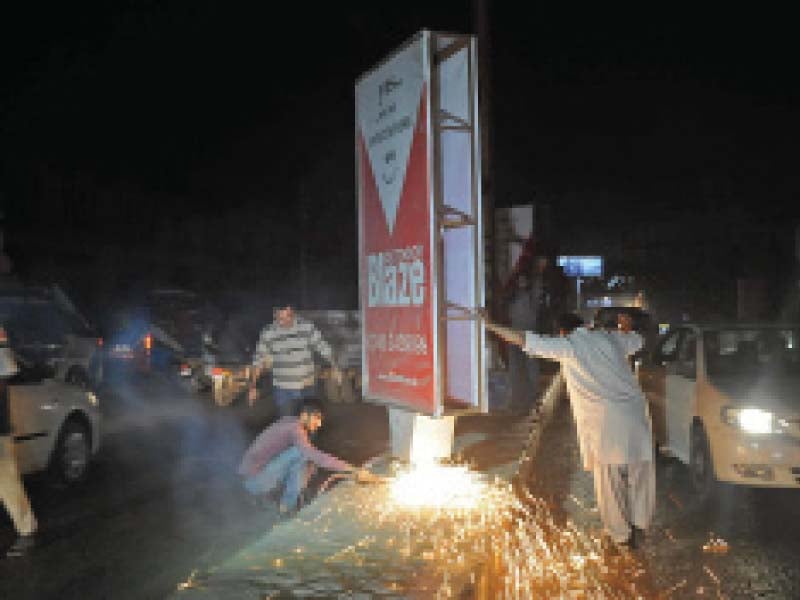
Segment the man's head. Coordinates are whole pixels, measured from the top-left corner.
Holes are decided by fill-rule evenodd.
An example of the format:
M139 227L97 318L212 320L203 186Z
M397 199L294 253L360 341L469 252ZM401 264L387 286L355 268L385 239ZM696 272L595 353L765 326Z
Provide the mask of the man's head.
M324 415L324 410L322 405L317 399L305 399L300 409L299 416L300 421L303 426L309 433L313 433L322 426Z
M634 330L633 318L630 314L624 313L620 313L617 317L616 328L624 332L630 332Z
M559 316L557 320L557 327L560 336L565 336L570 334L576 329L584 324L582 319L576 313L564 313Z
M290 305L286 305L274 309L274 318L280 327L287 328L292 327L295 321L295 313L294 308Z

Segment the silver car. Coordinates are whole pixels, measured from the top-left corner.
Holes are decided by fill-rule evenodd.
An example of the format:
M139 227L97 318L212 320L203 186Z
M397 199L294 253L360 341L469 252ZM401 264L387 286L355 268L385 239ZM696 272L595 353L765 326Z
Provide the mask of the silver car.
M73 484L85 480L92 456L98 452L100 445L100 422L99 401L95 393L80 386L68 383L55 378L55 369L45 363L31 361L19 353L15 353L19 369L18 373L8 381L9 407L18 465L21 473L26 474L48 471L58 481L65 484Z
M654 351L639 367L639 378L650 404L655 440L663 452L675 456L690 467L692 483L703 496L713 492L717 481L750 486L800 488L800 324L723 323L718 324L681 324L661 338Z

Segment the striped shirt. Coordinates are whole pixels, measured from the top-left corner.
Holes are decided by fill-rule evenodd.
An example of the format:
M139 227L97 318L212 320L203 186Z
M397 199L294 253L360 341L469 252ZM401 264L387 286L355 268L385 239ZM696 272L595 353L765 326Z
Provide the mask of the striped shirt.
M313 385L315 376L313 355L315 351L328 361L332 363L332 352L330 347L314 324L296 316L294 323L291 327L282 327L276 322L271 323L261 331L253 358L253 366L266 367L271 359L273 386L284 389L298 390Z

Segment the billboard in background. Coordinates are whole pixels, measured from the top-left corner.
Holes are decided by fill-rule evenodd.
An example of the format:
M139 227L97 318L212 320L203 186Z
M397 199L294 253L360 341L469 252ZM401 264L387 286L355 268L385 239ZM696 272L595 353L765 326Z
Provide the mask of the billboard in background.
M433 209L431 159L429 32L422 32L384 62L356 82L356 153L359 218L360 303L362 312L363 390L366 398L401 404L420 412L431 414L441 405L438 378L437 298L432 288L436 281L434 266L438 254L435 239L436 214Z
M566 276L571 277L603 277L603 259L599 256L557 256L557 262L558 266L562 267Z

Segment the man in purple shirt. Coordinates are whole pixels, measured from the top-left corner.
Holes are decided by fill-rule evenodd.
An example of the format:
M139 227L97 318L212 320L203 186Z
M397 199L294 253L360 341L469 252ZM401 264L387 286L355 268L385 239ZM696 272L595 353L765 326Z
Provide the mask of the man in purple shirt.
M255 497L263 497L283 486L279 507L280 513L287 513L296 509L299 495L305 488L315 466L333 471L352 473L359 482L375 482L381 479L367 470L356 467L332 455L317 449L309 440L309 436L322 426L323 412L320 402L312 399L306 399L298 417L284 416L264 430L249 447L242 460L238 472L243 478L244 488Z

